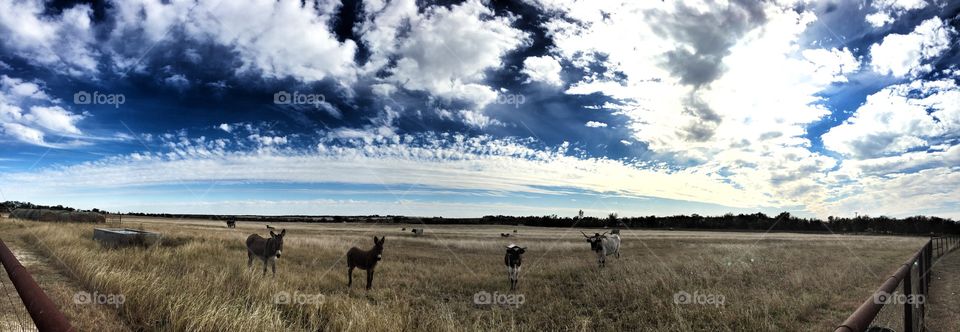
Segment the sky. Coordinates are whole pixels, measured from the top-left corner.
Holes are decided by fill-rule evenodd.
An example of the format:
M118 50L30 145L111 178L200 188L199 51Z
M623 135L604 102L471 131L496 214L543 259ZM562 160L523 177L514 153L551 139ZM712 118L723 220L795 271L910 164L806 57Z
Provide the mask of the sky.
M418 1L132 0L99 2L0 0L0 199L115 211L236 214L397 215L463 217L490 215L605 215L614 211L622 216L780 212L812 217L867 215L960 217L960 1L930 0L818 1L660 1L536 0L514 1Z

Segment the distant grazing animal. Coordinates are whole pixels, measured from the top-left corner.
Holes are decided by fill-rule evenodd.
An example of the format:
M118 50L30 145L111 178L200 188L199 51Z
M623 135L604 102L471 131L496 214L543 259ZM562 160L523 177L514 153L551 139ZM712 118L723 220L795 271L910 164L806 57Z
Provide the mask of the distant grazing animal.
M423 229L421 228L413 228L411 232L416 236L419 236L423 234Z
M406 230L405 226L403 229L402 227L402 231L406 231Z
M514 244L511 244L507 246L506 254L504 258L504 262L507 267L508 277L511 284L511 290L515 290L517 286L521 267L522 255L525 251L527 247L520 247Z
M500 233L501 237L509 237L512 235L508 233L501 233L501 235Z
M264 238L257 234L253 234L248 237L246 241L246 245L248 250L248 268L252 267L254 256L263 261L263 275L265 275L268 262L271 264L274 277L276 273L276 260L280 258L283 246L283 238L285 235L285 228L278 235L271 231L270 232L271 239Z
M596 233L592 236L589 236L582 232L581 232L591 245L591 250L596 252L600 267L605 266L605 256L614 255L619 259L620 255L620 248L621 240L618 234L613 234L607 235L606 232L602 234Z
M518 232L515 228L515 230L513 230L513 233L517 233Z
M267 229L273 231L271 230L275 230L275 227L273 227L269 225L265 225Z
M367 277L366 290L369 290L372 286L375 266L382 258L383 246L385 239L385 237L378 239L375 235L374 240L374 246L371 250L365 251L355 247L348 250L347 254L348 276L348 287L352 287L352 274L355 267L367 271Z
M236 221L234 220L227 220L226 223L227 227L230 228L235 228L236 226Z

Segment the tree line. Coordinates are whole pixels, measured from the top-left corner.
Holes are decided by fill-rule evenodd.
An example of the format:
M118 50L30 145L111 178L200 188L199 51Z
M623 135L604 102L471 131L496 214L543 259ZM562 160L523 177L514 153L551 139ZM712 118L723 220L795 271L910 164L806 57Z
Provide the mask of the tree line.
M960 234L960 224L952 219L929 216L915 216L903 218L859 216L851 218L830 216L826 219L796 217L785 211L773 217L763 213L745 214L727 214L720 216L703 216L695 215L620 217L614 212L605 217L582 216L582 210L579 215L562 217L557 215L531 216L488 215L480 218L457 218L366 215L360 216L319 216L297 215L278 216L146 213L132 212L127 215L169 218L191 218L256 222L288 222L333 223L351 222L393 224L445 224L553 227L570 227L619 229L669 229L751 231L783 231L837 233L910 234L917 235L942 234ZM6 201L0 204L0 208L10 211L17 208L43 209L73 211L85 211L59 205L55 206L38 205L27 202ZM88 212L108 213L95 208Z
M10 201L5 201L0 204L0 212L4 212L8 213L18 209L37 209L72 212L92 212L104 214L110 213L96 208L89 210L78 209L61 205L55 205L57 206L35 204L30 202Z

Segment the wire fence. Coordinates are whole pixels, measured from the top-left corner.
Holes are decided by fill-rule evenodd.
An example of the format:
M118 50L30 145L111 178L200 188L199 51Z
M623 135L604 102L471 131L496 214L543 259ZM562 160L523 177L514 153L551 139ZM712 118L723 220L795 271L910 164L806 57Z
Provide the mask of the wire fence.
M106 213L108 214L104 214L106 224L107 223L111 223L122 224L123 215L122 214L118 214Z
M0 273L0 331L38 331L29 314L23 304L13 284L6 273Z
M56 305L50 299L25 268L13 254L2 240L0 240L0 260L6 273L1 284L4 298L11 299L0 306L11 306L10 310L0 311L0 317L6 318L6 314L11 315L9 322L2 323L11 325L9 329L4 326L4 330L21 330L63 331L67 332L75 330L70 323ZM18 311L23 310L29 315L29 319L25 319L23 314ZM19 298L20 304L13 301L14 293ZM11 288L16 290L11 292Z
M859 307L834 332L900 332L921 332L926 330L925 323L931 275L930 271L937 260L960 246L960 237L954 236L932 238L902 265Z

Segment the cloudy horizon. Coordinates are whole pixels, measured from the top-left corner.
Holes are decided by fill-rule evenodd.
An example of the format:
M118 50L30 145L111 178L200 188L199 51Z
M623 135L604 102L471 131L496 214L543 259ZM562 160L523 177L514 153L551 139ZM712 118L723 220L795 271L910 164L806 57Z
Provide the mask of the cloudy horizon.
M781 212L814 217L866 215L960 217L960 2L941 0L808 1L584 1L562 0L417 2L413 0L325 1L74 1L0 1L0 199L131 212L249 214L402 215L464 217L491 215L573 215L580 209L595 217L614 212L624 216Z

